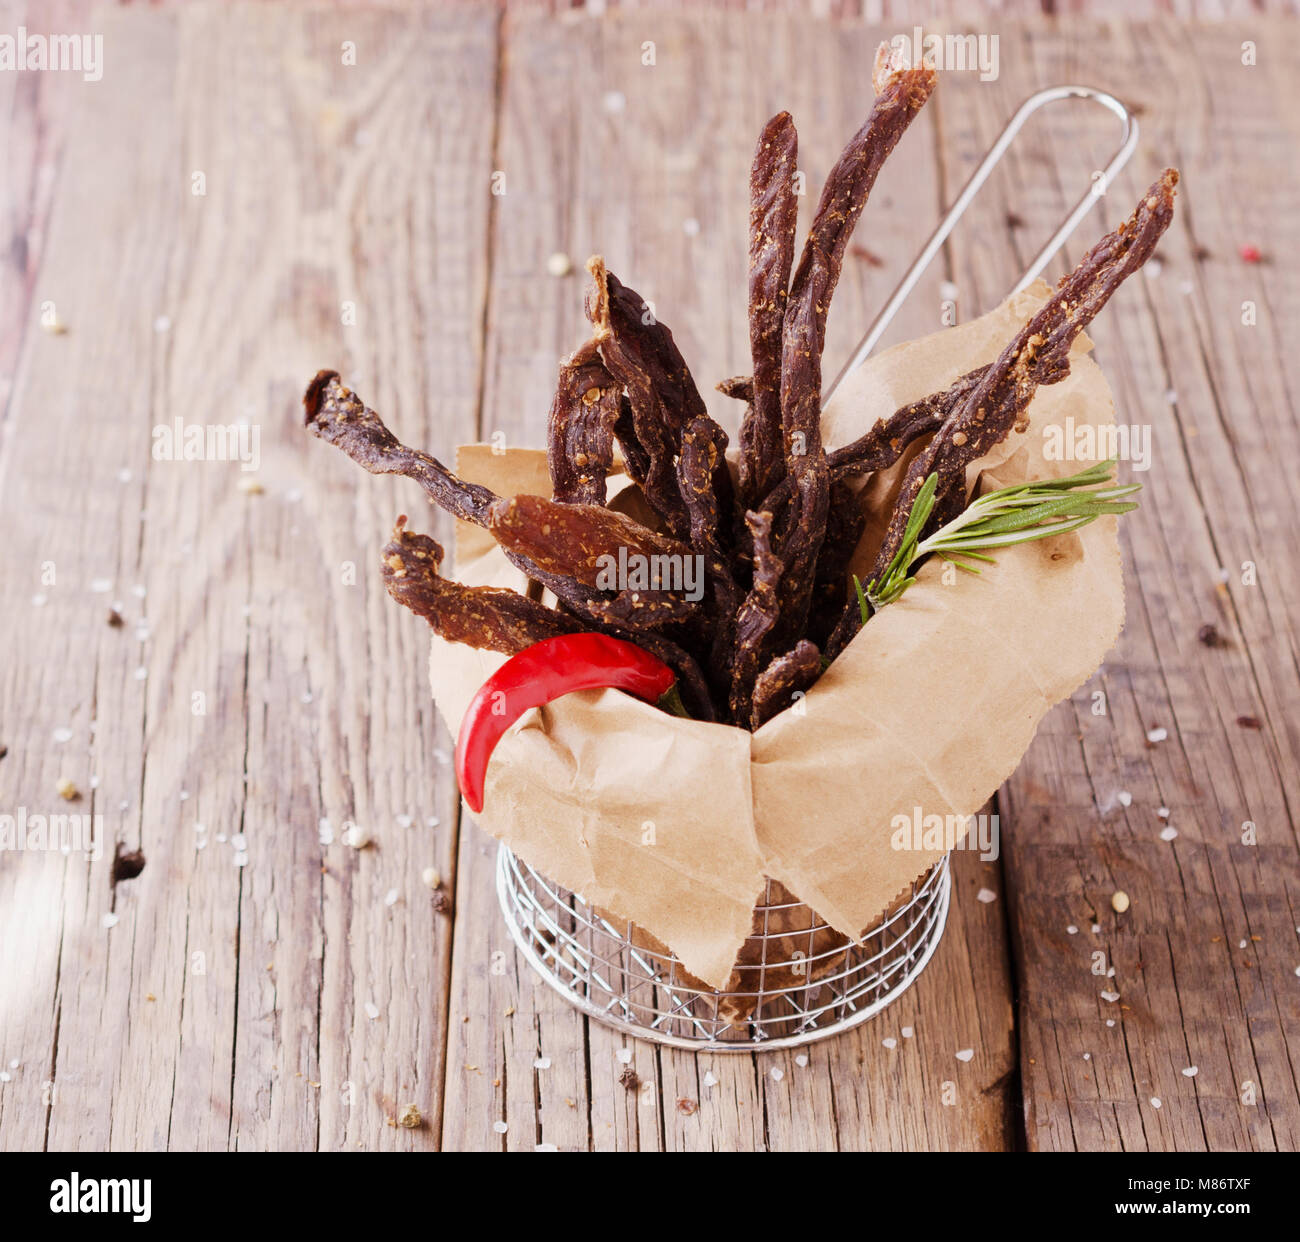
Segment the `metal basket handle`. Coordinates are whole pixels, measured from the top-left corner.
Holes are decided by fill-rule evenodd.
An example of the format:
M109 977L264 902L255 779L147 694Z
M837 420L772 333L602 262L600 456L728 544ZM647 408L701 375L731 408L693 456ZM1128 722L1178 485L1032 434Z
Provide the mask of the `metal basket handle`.
M1046 105L1064 99L1089 99L1098 102L1122 120L1123 128L1121 144L1107 164L1031 263L1011 293L1019 292L1035 280L1107 189L1113 176L1128 162L1138 142L1138 124L1135 115L1116 95L1086 86L1064 85L1047 88L1029 96L1014 114L928 240L842 369L822 395L824 405L842 381L869 356L937 253L1029 118Z

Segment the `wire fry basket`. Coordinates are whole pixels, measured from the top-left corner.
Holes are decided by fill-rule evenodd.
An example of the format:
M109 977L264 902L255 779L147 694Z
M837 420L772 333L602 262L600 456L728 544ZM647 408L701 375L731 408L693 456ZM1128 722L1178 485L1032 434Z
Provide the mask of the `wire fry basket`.
M600 1022L640 1038L685 1049L736 1052L795 1047L842 1032L870 1019L904 992L929 961L943 933L952 893L947 855L900 895L876 925L855 941L841 935L771 878L754 913L753 928L724 991L711 988L689 974L666 947L630 922L613 917L543 877L501 845L497 865L497 896L513 940L535 971L566 1000ZM1087 99L1118 117L1123 127L1118 148L1026 270L1014 291L1024 289L1043 271L1136 149L1139 128L1133 112L1115 96L1089 86L1063 85L1042 89L1024 101L981 161L839 374L823 392L823 401L872 352L895 315L1028 119L1042 108L1060 101Z
M637 1037L682 1048L739 1052L804 1045L863 1023L893 1001L915 980L938 945L950 905L950 874L946 856L897 900L883 919L857 942L840 935L772 879L754 914L754 925L725 992L710 988L689 974L668 950L631 922L617 920L545 878L501 845L497 865L497 895L513 940L535 971L565 999L595 1019Z

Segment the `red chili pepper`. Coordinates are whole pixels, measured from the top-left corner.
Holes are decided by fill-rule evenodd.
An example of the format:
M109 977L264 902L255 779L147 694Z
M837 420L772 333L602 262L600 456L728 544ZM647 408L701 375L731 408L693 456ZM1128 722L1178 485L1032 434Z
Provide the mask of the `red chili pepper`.
M482 810L487 765L499 739L524 712L575 691L596 688L618 688L653 704L667 697L664 706L684 716L674 691L676 676L670 667L635 644L598 633L582 633L545 639L514 655L485 682L471 702L460 727L456 756L457 775L462 795L475 814Z

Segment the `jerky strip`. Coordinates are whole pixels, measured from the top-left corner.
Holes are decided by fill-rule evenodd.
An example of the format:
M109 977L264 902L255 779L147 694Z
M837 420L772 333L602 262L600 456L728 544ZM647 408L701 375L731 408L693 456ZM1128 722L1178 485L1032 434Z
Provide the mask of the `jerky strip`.
M613 377L627 392L635 441L647 464L641 483L647 499L674 535L685 539L691 523L677 486L675 467L682 431L690 420L708 413L669 330L655 319L646 301L607 270L598 255L587 262L596 285L588 294L586 308L603 361ZM616 427L622 444L623 427Z
M623 392L601 362L594 340L584 345L561 365L559 381L548 419L548 461L554 498L558 502L604 505L606 497L606 477L613 464L613 443Z
M938 472L943 491L964 480L964 470L1014 431L1021 432L1028 426L1027 409L1039 385L1058 383L1070 373L1069 351L1076 338L1103 307L1122 282L1146 261L1172 218L1177 173L1170 168L1152 185L1131 217L1091 248L1075 271L1061 281L1052 297L1026 324L945 423L925 450L910 464L871 576L878 579L898 551L915 496L930 473Z
M444 555L442 547L431 537L406 530L407 516L398 517L391 540L383 550L382 571L386 587L395 600L426 620L434 631L447 640L465 643L473 647L514 654L543 639L579 631L584 627L576 620L506 588L472 587L442 577L439 572Z
M735 646L729 702L731 718L739 723L749 719L753 683L763 664L763 654L779 613L778 588L785 568L771 547L772 513L765 511L746 513L746 522L753 545L753 585L737 612Z
M987 365L962 375L948 388L901 407L890 417L879 422L866 433L851 443L828 453L827 458L832 478L838 480L855 477L885 469L895 464L909 445L922 436L936 431L953 411L975 388L989 369Z
M490 488L461 480L433 457L400 443L359 397L344 385L335 371L319 371L303 396L307 427L312 433L341 449L372 474L400 474L418 481L433 502L459 518L486 528L491 507L500 499ZM590 606L598 597L593 590L576 582L567 568L544 569L507 547L504 553L515 567L583 615L591 615Z
M798 146L796 130L788 112L780 112L768 122L760 135L750 173L749 262L749 331L753 370L751 406L743 420L740 435L740 496L746 505L757 504L784 474L781 401L782 338L799 205L794 190Z
M487 509L497 497L489 488L463 481L429 454L401 444L374 413L343 383L335 370L320 370L312 380L303 397L306 427L316 436L337 447L372 474L400 474L418 481L435 504L457 517L481 526L486 524Z
M1171 220L1178 172L1167 168L1142 199L1132 216L1098 242L1010 343L965 399L957 406L928 446L909 465L869 580L878 579L896 555L917 493L932 472L940 476L935 513L950 517L959 500L964 501L965 469L1014 431L1023 432L1028 424L1027 409L1038 387L1063 381L1070 372L1069 351L1075 339L1099 312L1122 282L1146 261ZM842 649L862 625L857 601L849 602L829 646L832 656Z
M817 559L807 632L814 641L821 642L837 624L849 594L849 569L852 558L865 529L867 520L860 495L849 482L832 483L826 533Z
M797 268L791 281L784 327L781 382L781 400L785 445L792 473L800 468L799 458L812 458L820 448L821 357L830 302L839 278L848 241L865 206L881 166L930 95L937 79L934 70L921 67L894 72L888 64L888 45L882 45L877 55L875 82L878 96L867 120L839 157L827 180Z
M751 726L755 731L768 720L791 705L798 695L806 692L820 676L822 668L820 651L815 644L807 640L801 640L793 650L773 661L760 674L755 682L751 715Z
M584 585L604 590L617 589L608 575L632 564L631 557L644 558L648 566L671 569L674 559L683 561L693 553L688 545L651 529L618 511L595 505L561 504L539 496L523 495L495 501L488 511L488 528L503 548L525 557L548 572L569 574Z

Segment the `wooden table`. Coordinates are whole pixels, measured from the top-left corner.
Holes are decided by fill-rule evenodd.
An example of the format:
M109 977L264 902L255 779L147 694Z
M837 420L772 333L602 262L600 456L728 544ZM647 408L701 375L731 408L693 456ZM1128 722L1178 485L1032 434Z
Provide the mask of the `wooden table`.
M599 250L655 304L703 382L745 370L745 175L758 126L782 106L798 121L809 198L868 107L871 51L911 21L826 23L773 16L631 12L606 16L280 5L69 8L26 19L31 29L103 31L104 77L1 72L6 258L0 269L1 495L0 815L81 810L104 816L105 854L0 853L0 1147L20 1148L809 1149L1292 1149L1300 1143L1300 852L1295 831L1300 751L1298 422L1297 87L1294 23L1255 16L1237 24L999 22L999 77L953 71L880 180L831 315L828 363L837 366L1014 106L1040 85L1077 80L1109 88L1141 107L1142 147L1067 257L1120 217L1165 162L1183 169L1179 215L1156 264L1115 298L1093 333L1123 421L1153 428L1142 510L1124 521L1128 626L1102 671L1052 714L1000 798L1002 859L956 858L953 914L940 950L912 992L863 1028L795 1055L699 1056L627 1041L565 1006L517 958L495 906L494 844L458 813L446 736L427 692L427 629L384 595L376 555L398 511L432 521L413 485L368 477L302 432L296 401L317 367L335 365L409 440L441 453L474 438L538 445L558 358L581 341L581 260ZM1114 119L1082 107L1047 113L1033 124L895 324L890 342L936 330L947 280L965 318L998 300L1116 141ZM179 419L259 428L261 465L153 459L154 429ZM139 876L111 881L116 845L145 855ZM455 901L439 914L420 874L432 865ZM354 852L336 841L348 821L366 826L374 847ZM623 1047L649 1091L621 1087ZM572 255L575 275L549 274L552 253ZM393 1124L414 1102L422 1127Z

